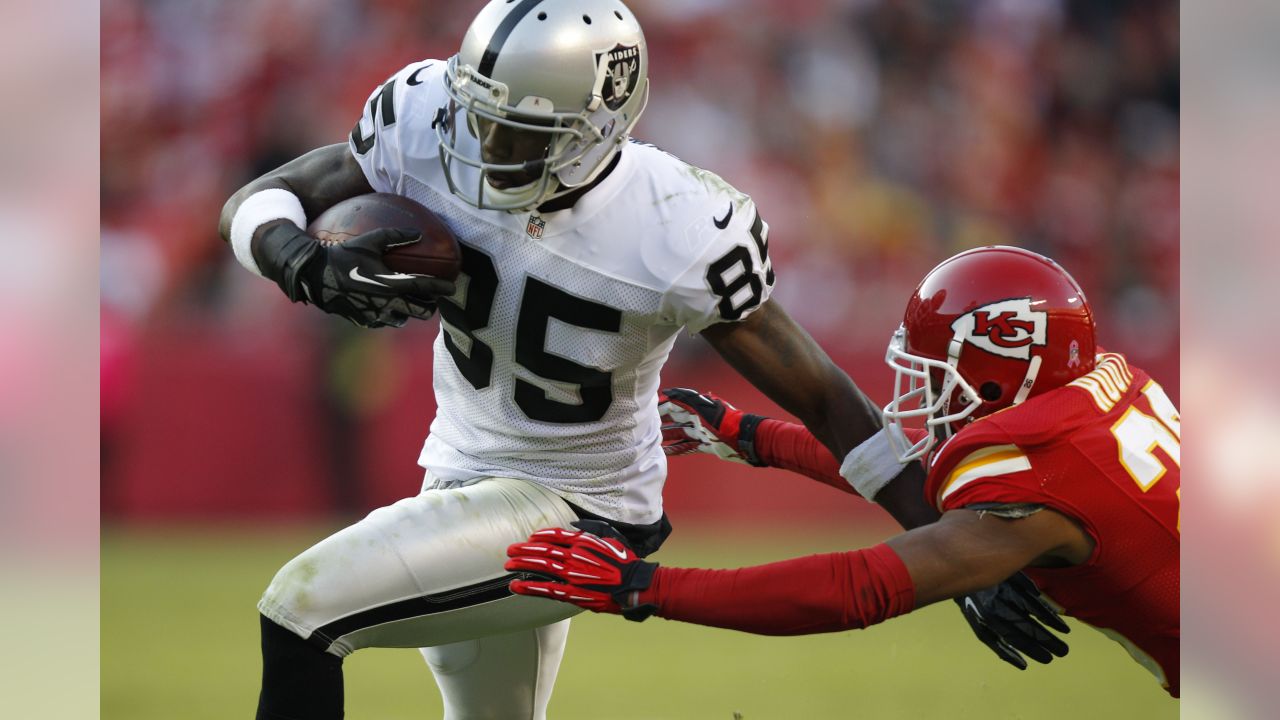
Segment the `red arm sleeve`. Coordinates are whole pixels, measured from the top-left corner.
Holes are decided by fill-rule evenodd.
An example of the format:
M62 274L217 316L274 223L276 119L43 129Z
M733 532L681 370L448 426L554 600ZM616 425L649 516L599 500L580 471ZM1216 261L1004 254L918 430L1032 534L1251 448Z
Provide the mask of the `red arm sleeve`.
M754 440L756 453L760 460L769 466L796 472L851 494L857 494L853 488L839 473L840 462L803 425L772 419L765 419L757 427Z
M910 611L914 608L914 588L905 564L888 545L882 544L864 550L809 556L765 565L731 570L690 569L659 567L649 588L639 594L638 602L657 604L659 617L766 635L798 635L862 628Z
M754 434L754 451L758 459L766 465L799 473L849 494L859 495L849 482L840 475L840 461L802 425L765 417L759 424ZM912 443L925 436L922 430L908 428L905 432Z

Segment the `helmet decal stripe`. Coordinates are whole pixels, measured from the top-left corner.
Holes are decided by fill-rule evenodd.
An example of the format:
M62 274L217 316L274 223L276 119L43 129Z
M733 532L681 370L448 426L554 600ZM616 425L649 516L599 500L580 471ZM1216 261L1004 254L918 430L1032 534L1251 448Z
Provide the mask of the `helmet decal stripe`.
M540 4L543 0L522 0L501 22L490 39L482 58L478 71L482 76L491 77L498 58L499 53L516 26L534 7Z

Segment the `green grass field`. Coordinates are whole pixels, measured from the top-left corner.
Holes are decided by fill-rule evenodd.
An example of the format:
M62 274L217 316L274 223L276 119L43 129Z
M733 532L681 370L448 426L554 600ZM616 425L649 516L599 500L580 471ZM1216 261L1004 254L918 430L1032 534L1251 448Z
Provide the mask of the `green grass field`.
M550 711L552 718L667 719L732 720L736 711L744 720L846 718L1173 718L1179 708L1120 647L1093 630L1075 624L1069 657L1020 673L1001 663L973 638L957 610L949 602L868 630L799 638L769 638L655 620L640 624L588 613L575 619ZM258 689L257 598L279 565L328 532L329 528L311 527L270 532L223 529L107 530L102 541L102 717L111 720L223 720L252 717ZM416 651L371 649L346 660L347 717L356 720L417 720L442 717L439 697L429 671ZM848 534L800 534L771 529L768 539L737 529L716 535L680 528L657 558L666 564L727 567L861 546L877 539Z

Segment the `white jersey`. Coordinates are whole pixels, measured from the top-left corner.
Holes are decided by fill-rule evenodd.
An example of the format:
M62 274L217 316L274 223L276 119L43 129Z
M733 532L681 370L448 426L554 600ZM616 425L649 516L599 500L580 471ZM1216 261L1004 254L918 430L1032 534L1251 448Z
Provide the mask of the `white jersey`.
M440 161L434 124L449 123L476 149L461 111L451 117L443 83L445 61L428 60L407 66L374 93L351 137L350 148L374 189L415 199L443 218L463 248L463 264L455 295L440 300L441 330L434 346L434 384L438 411L418 462L446 485L502 475L534 481L589 512L627 523L648 524L660 519L666 466L656 405L659 373L682 327L696 333L715 323L742 320L769 298L773 286L765 226L750 199L712 173L689 165L652 146L631 142L611 172L567 210L513 213L477 209L451 193Z

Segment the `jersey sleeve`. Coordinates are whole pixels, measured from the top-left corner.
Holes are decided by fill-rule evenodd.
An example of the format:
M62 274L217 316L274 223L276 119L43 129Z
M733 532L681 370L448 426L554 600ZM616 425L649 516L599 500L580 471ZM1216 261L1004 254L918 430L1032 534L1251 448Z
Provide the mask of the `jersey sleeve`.
M775 277L768 254L768 224L764 222L752 200L747 195L724 193L718 202L709 200L689 230L699 241L700 250L693 261L664 294L663 302L667 314L694 334L714 324L739 321L747 317L769 299L774 287Z
M942 512L978 505L1017 505L1050 503L1053 499L1043 491L1037 473L1033 470L1031 457L1016 444L993 444L982 447L961 449L953 455L953 460L941 462L932 469L930 481L927 486L931 495L928 499Z
M375 192L397 192L401 185L406 165L406 154L412 152L415 145L423 142L426 133L433 133L424 101L427 93L421 88L434 85L445 70L445 64L436 60L425 60L408 65L374 90L365 103L362 114L351 131L348 146Z

